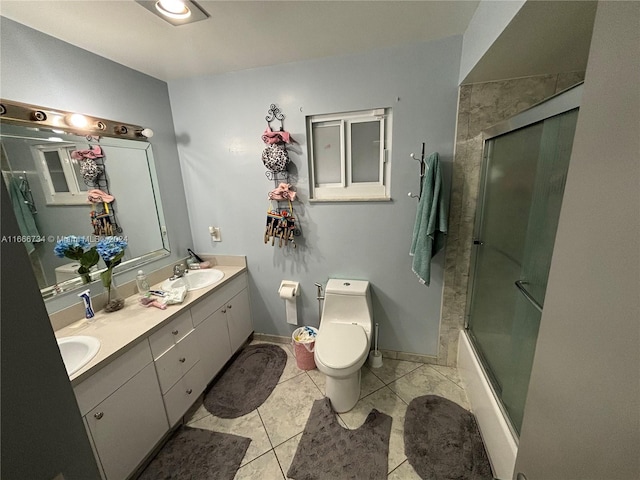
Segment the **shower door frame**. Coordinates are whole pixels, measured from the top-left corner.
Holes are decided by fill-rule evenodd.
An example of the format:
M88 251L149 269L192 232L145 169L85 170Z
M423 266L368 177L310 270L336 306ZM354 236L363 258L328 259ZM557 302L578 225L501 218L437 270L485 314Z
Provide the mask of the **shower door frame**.
M514 427L498 393L495 388L493 375L487 367L485 359L475 344L473 337L470 333L469 325L473 296L473 291L478 253L478 246L482 244L479 235L482 230L484 214L491 145L489 141L495 138L529 126L580 107L583 90L583 82L525 110L506 120L488 128L482 132L483 152L477 204L472 240L469 275L464 322L464 329L473 352L476 357L489 386L495 401L510 430L516 445L519 443L519 435ZM526 292L521 290L522 294L527 297Z

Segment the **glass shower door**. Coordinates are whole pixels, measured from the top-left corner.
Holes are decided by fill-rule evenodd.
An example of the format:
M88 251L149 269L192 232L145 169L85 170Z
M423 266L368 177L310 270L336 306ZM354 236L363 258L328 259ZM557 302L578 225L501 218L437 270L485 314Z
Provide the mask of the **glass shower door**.
M543 304L577 116L577 108L486 141L480 209L476 224L475 247L468 325L470 336L487 372L495 392L516 431L520 430Z

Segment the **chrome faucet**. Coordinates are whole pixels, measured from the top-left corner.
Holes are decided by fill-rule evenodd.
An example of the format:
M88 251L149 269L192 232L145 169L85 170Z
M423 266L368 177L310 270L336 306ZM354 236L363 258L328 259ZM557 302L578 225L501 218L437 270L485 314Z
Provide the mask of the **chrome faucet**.
M170 280L174 280L182 277L186 274L186 270L184 264L178 264L174 266L173 271L174 275L173 276L168 279Z

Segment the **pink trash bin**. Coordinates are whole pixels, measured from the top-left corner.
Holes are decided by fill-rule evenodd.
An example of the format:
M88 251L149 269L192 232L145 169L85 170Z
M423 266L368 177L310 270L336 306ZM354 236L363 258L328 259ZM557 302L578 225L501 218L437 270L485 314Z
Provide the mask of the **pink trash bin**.
M292 343L294 351L294 356L296 359L297 367L302 370L311 370L316 368L314 356L315 338L318 332L316 328L312 327L300 327L293 332L292 337ZM298 340L306 329L314 332L313 339L308 339L309 335L305 335L305 340Z

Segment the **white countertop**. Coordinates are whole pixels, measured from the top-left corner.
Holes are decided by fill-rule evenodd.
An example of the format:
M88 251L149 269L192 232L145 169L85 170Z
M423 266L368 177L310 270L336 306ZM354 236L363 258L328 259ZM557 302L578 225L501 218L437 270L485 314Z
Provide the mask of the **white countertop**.
M170 305L164 310L153 307L146 307L141 305L137 294L125 299L125 306L120 310L110 313L99 311L91 321L82 319L56 331L55 334L57 338L79 335L93 336L101 341L100 349L93 359L70 377L71 383L75 386L84 380L160 328L181 312L197 303L202 297L217 289L246 270L246 266L237 266L215 265L215 269L222 271L224 275L223 279L208 287L188 292L182 304L176 305ZM159 289L159 283L151 289Z

